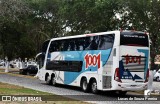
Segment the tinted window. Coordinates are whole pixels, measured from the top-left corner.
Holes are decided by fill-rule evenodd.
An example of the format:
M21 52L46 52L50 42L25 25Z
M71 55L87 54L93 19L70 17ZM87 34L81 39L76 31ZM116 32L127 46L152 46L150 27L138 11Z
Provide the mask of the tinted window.
M113 34L109 34L105 35L101 35L97 36L86 37L78 38L68 39L60 40L52 41L49 49L50 52L59 51L76 51L91 50L105 50L111 48L112 48L114 41L114 39L115 35Z
M99 36L91 36L93 37L89 37L88 41L87 39L88 43L87 41L88 45L85 49L86 50L97 50L98 48L99 40ZM87 44L86 43L86 45L87 45Z
M108 34L110 35L104 35L100 36L100 41L98 47L99 50L103 50L108 49L113 47L114 39L114 35L112 34Z
M52 41L49 48L49 52L52 52L56 51L57 43L53 41Z
M47 48L50 41L51 40L46 40L42 45L42 52L45 53L46 53Z
M48 62L46 66L46 69L49 70L53 70L64 71L79 72L82 70L82 61L68 61L64 60L66 61L62 60L55 60Z
M148 37L146 34L133 32L122 32L121 34L120 41L120 45L136 46L143 46L148 47L149 46Z

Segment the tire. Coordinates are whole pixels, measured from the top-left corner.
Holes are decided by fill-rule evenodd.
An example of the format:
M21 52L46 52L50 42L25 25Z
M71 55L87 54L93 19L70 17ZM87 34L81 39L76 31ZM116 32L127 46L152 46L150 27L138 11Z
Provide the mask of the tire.
M85 93L89 91L89 86L87 82L87 79L85 78L83 78L81 82L81 87L83 91L84 93L85 91Z
M50 78L48 74L46 77L46 84L51 85L52 83Z
M98 92L97 87L97 82L94 78L91 83L91 92L95 94L99 93Z
M160 82L158 81L160 81L159 77L156 77L156 81Z
M52 76L51 80L51 84L54 86L56 86L56 77L54 76Z

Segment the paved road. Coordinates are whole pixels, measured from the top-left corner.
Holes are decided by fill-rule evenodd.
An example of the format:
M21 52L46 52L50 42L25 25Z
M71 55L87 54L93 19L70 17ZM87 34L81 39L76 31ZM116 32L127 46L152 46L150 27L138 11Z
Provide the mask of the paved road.
M116 104L114 103L121 104L126 104L130 103L137 104L143 104L141 103L150 104L152 102L152 104L159 104L160 102L160 101L130 101L131 102L125 101L117 101L118 97L115 95L111 95L106 92L101 92L100 94L96 95L89 93L83 93L80 88L68 86L60 85L58 85L58 87L51 86L44 84L46 83L37 79L27 78L14 76L7 74L0 74L0 82L8 83L21 86L28 88L29 88L41 91L52 93L58 95L64 95L62 96L69 95L74 95L72 96L66 96L68 97L81 100L83 101L85 98L86 97L90 97L90 101L88 101L92 103L105 104L107 103L112 104ZM135 97L138 96L133 93L128 93L126 97ZM157 81L155 84L155 85L157 84L159 85ZM94 101L97 99L99 101ZM77 96L78 95L80 96Z
M160 90L160 82L158 82L154 81L153 84L153 90Z

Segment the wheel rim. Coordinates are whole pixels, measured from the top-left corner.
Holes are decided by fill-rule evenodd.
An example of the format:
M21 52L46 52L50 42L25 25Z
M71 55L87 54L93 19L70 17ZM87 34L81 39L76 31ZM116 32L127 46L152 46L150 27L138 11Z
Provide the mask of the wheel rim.
M92 90L94 93L97 89L97 83L95 82L93 83L92 84Z
M81 86L83 86L83 90L86 90L87 88L87 81L83 81L83 85Z
M46 81L48 84L50 82L49 77L48 75Z
M54 76L52 79L52 84L55 85L56 81Z
M159 78L157 78L157 81L159 81Z

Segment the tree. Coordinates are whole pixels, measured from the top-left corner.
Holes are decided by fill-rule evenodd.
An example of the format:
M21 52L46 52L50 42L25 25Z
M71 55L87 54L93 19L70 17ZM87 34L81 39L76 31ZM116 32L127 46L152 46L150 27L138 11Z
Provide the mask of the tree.
M71 0L68 1L64 1L62 4L60 11L62 20L65 28L63 29L66 29L66 26L68 30L70 30L66 35L82 34L85 33L86 30L93 32L99 32L111 30L115 30L117 27L117 22L115 16L116 12L119 8L119 0Z
M49 39L52 37L57 37L61 31L61 26L59 25L58 18L58 9L59 4L58 0L1 0L0 3L0 37L1 41L0 44L2 56L0 57L5 58L3 57L8 56L9 59L18 58L16 57L26 58L33 57L41 50L41 46L43 42L47 39Z
M53 37L57 37L61 35L59 34L62 34L62 28L61 30L62 24L60 24L59 13L60 4L59 0L32 0L30 3L30 8L32 8L33 14L31 16L30 21L28 27L28 32L33 40L36 40L36 42L35 46L37 47L36 51L38 52L42 50L41 49L42 44L44 41Z
M3 56L2 57L8 56L9 60L18 55L17 53L19 53L19 47L18 47L20 43L19 44L21 36L22 37L23 34L22 31L24 32L24 28L23 23L24 22L22 18L26 17L30 12L30 8L29 10L27 3L23 0L0 0L0 37L1 43L0 41L1 47L1 52Z
M151 61L151 69L152 71L155 67L154 60L155 62L155 56L160 53L160 19L160 1L158 0L124 0L122 4L124 5L122 11L123 9L123 13L121 13L121 18L122 18L120 22L122 28L126 29L130 28L142 31L146 31L149 32L151 41Z
M100 32L112 30L116 30L120 28L125 29L134 29L142 31L146 31L149 32L152 43L151 46L151 69L154 69L154 59L157 54L159 54L160 44L160 7L160 0L0 0L0 49L1 57L7 56L11 59L18 57L28 58L33 57L41 50L42 43L47 39L49 39L53 37L57 37L69 35L83 34L87 31L96 32Z

